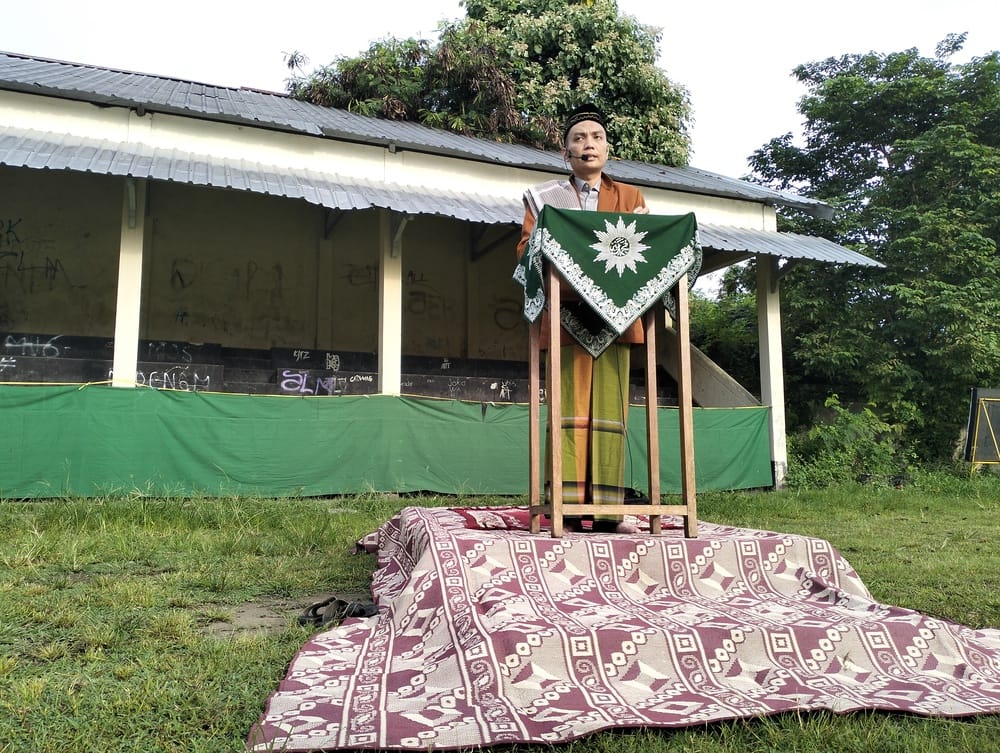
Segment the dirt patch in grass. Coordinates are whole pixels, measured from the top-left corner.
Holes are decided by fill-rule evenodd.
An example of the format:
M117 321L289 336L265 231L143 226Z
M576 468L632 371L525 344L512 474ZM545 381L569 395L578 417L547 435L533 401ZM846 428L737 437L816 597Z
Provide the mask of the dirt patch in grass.
M232 609L231 617L225 620L219 619L208 622L204 628L205 632L216 637L225 638L257 632L264 633L276 633L298 625L297 618L314 603L323 601L333 596L349 602L371 603L370 595L362 593L342 593L332 594L328 592L287 599L269 598L243 603Z

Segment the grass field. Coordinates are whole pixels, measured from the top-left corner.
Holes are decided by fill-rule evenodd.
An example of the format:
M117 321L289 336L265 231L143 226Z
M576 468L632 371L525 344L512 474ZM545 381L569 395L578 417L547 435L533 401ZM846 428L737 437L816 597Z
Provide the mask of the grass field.
M191 753L239 750L294 654L313 631L296 623L296 615L315 598L331 594L366 595L375 558L354 552L354 543L406 505L517 504L524 500L366 497L304 500L226 499L165 500L135 497L0 503L0 753L185 751ZM811 491L699 495L699 518L713 522L819 536L832 542L857 570L877 599L976 627L1000 627L1000 484L995 477L959 478L927 474L901 490L876 486L853 486ZM835 714L792 714L671 731L637 731L601 734L560 747L578 753L738 752L831 752L984 753L1000 750L1000 715L954 720L877 713Z

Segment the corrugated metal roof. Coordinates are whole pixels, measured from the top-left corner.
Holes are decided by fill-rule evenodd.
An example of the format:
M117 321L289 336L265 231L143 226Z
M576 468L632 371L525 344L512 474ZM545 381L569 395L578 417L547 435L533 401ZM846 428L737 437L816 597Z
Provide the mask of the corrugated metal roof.
M238 123L376 145L394 144L399 148L526 168L564 173L566 165L559 154L516 144L504 144L462 135L417 124L362 116L342 110L318 106L276 93L227 88L151 75L0 52L0 88L104 104ZM613 161L606 171L615 178L640 185L794 207L820 215L829 215L830 207L822 202L766 188L692 167L679 168L629 161Z
M354 210L378 207L408 214L440 215L479 223L520 225L524 214L521 204L507 199L464 192L435 191L392 184L381 184L313 171L286 168L254 162L152 148L145 145L92 140L74 136L0 127L0 165L38 169L65 170L176 182L246 191L298 199L333 209ZM703 250L768 255L792 259L804 259L869 266L881 266L878 262L822 238L787 233L783 234L714 225L698 226Z
M880 267L884 265L879 262L824 238L791 233L779 233L699 223L699 238L703 249L711 249L716 251L755 254L760 253L788 259L806 259L833 263Z
M299 170L253 162L153 148L144 145L92 140L65 135L0 127L0 165L40 169L65 170L168 181L239 190L304 200L324 207L351 210L381 207L404 213L441 215L468 221L492 224L520 224L523 214L522 206L508 200L465 192L431 191L387 183L377 183L307 170Z

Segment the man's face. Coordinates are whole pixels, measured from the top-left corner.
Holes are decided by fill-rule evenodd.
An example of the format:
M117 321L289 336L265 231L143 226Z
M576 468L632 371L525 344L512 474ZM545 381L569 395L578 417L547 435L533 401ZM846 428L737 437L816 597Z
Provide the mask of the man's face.
M588 120L574 124L567 133L565 149L567 156L574 171L594 172L603 169L608 157L608 145L605 129L598 122Z

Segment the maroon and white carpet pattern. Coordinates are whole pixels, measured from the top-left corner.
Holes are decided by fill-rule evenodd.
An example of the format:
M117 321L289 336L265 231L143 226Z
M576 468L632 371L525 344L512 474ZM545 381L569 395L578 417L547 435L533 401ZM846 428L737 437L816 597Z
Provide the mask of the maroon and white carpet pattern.
M379 558L371 590L380 610L376 618L353 618L311 639L298 654L247 741L251 750L462 748L524 742L557 743L614 727L677 727L792 710L880 709L946 717L1000 712L1000 630L975 630L908 610L875 602L851 566L823 539L699 523L699 539L684 539L678 527L657 535L567 534L562 540L526 532L524 510L463 510L408 508L365 540Z

